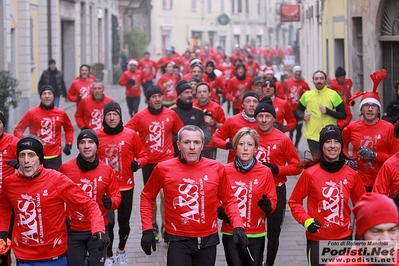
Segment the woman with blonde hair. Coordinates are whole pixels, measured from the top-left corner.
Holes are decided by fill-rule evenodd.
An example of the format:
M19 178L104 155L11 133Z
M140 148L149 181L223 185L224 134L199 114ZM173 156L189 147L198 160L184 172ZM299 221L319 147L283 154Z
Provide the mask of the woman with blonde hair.
M218 217L224 220L221 229L224 248L228 266L243 265L259 266L262 262L265 244L266 227L265 224L265 215L274 211L277 201L276 191L271 170L257 161L254 154L259 145L259 138L257 133L253 128L245 127L238 131L232 141L234 149L237 154L234 158L233 162L229 163L225 166L227 175L229 179L232 189L237 201L244 227L249 243L247 250L241 250L239 245L234 244L233 234L233 228L230 224L223 210L219 206L218 213Z

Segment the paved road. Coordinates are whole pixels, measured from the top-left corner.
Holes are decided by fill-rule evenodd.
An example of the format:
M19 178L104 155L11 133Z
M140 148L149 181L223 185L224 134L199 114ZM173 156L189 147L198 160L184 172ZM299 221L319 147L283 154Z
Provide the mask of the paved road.
M126 249L128 256L129 265L144 266L151 266L166 265L166 255L167 247L165 243L161 242L157 244L157 251L150 256L145 255L140 246L141 232L141 225L139 215L139 194L143 187L142 174L139 170L135 175L135 181L136 185L134 195L134 205L130 222L131 230ZM280 238L280 247L275 264L277 266L301 266L306 265L306 245L304 228L294 220L289 210L287 210ZM105 94L115 99L122 107L122 114L125 125L129 118L127 107L124 94L124 88L113 84L105 89ZM70 156L63 155L63 163L77 156L78 152L76 145L76 139L79 132L74 119L75 103L61 101L61 107L66 110L71 120L75 126L75 137L72 152ZM216 266L226 265L223 248L222 244L218 245ZM294 177L289 177L287 184L288 196L290 194L299 176ZM219 150L217 159L223 163L226 163L227 153L225 150ZM302 139L299 149L303 152L306 148L306 142ZM140 105L140 109L146 108L143 96ZM116 238L114 242L114 251L118 242ZM158 213L158 224L161 224L160 219ZM118 237L117 232L114 236Z

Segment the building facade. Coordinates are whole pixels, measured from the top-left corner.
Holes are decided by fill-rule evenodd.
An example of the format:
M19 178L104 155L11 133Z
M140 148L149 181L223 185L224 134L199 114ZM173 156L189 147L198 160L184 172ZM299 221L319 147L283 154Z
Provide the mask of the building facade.
M188 48L192 49L196 45L201 46L208 45L214 48L221 46L229 56L233 53L235 45L245 46L249 43L252 47L267 46L273 47L277 44L282 47L292 44L296 39L296 31L300 23L280 23L280 3L296 3L295 0L286 1L276 0L178 0L146 1L134 0L132 1L121 1L120 6L121 22L123 30L136 27L150 34L150 43L148 49L155 58L162 56L166 47L173 46L177 52L182 53ZM227 17L228 23L223 23Z
M57 68L63 71L67 89L79 72L79 66L84 63L91 65L101 62L105 67L105 73L104 77L106 81L112 71L111 56L112 47L111 40L111 15L118 16L118 1L102 0L94 1L84 0L80 1L72 0L0 0L0 25L5 30L0 33L0 69L9 71L19 81L19 88L22 92L18 108L10 112L10 125L16 124L25 112L33 106L37 105L39 101L37 94L40 75L48 66L48 61L51 57L56 60Z
M380 85L378 91L381 98L383 110L387 103L395 97L393 93L393 83L399 79L399 1L393 0L301 0L302 18L302 23L299 40L301 51L301 60L304 71L305 78L310 81L313 72L318 69L323 69L329 76L334 77L335 70L339 65L345 68L348 76L353 80L353 91L370 91L373 85L369 75L379 69L383 68L387 69L387 76ZM356 118L358 113L357 104L352 110Z
M301 64L303 70L302 72L304 77L306 81L310 83L309 85L312 89L312 76L315 71L319 69L323 69L322 52L322 10L323 10L317 0L302 0L300 4L301 16L301 27L299 33L299 41Z
M350 23L348 30L349 40L349 59L352 64L348 65L353 77L359 77L359 81L354 90L372 90L372 82L369 75L377 69L385 68L387 71L387 76L383 81L378 90L382 101L383 109L394 96L393 89L393 84L399 77L399 1L395 0L357 0L351 1L348 5L348 16Z

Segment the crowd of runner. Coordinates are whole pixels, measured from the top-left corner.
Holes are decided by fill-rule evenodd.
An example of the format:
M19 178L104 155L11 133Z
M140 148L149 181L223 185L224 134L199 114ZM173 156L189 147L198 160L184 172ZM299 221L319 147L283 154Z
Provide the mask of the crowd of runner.
M134 172L142 170L144 187L140 194L140 211L142 226L141 248L149 256L156 248L156 243L162 240L168 244L167 265L214 265L219 237L218 218L221 222L222 239L227 265L274 265L286 208L290 207L294 217L306 230L308 265L321 265L319 249L320 240L351 240L354 236L351 217L354 204L358 239L368 239L373 232L385 232L376 240L398 240L398 215L387 215L395 204L399 206L399 173L396 169L399 153L398 99L394 99L383 112L377 86L387 76L384 69L371 73L372 89L352 93L352 81L341 66L336 69L334 78L329 78L324 71L316 69L312 77L313 90L303 78L301 66L283 67L284 56L293 54L292 48L256 49L249 45L242 49L237 46L230 57L220 48L206 46L179 54L171 47L165 48L165 55L155 62L147 51L141 59L131 58L118 83L124 87L129 116L123 123L121 105L104 92L104 83L90 74L90 66L85 64L80 67L80 73L67 90L61 71L57 70L55 61L51 59L39 82L40 104L25 113L11 134L6 132L6 116L0 111L0 265L11 265L10 247L14 252L18 265L113 265L128 266L125 248L129 237L134 188ZM66 112L59 105L60 96L76 103L75 123L80 130L76 142L79 153L77 157L63 163L61 154L70 155L74 139L74 127ZM381 202L384 217L372 222L361 215L370 213L363 206L370 197ZM286 187L287 177L301 175L291 195L287 195ZM299 143L302 138L302 131L309 148L307 156L299 156ZM113 248L115 221L119 224L119 241L115 254ZM228 150L227 162L216 161L218 149ZM351 111L358 97L360 118L354 121ZM139 105L143 96L148 107L140 109ZM399 84L397 80L394 90L398 94ZM161 215L160 221L156 216L158 208Z

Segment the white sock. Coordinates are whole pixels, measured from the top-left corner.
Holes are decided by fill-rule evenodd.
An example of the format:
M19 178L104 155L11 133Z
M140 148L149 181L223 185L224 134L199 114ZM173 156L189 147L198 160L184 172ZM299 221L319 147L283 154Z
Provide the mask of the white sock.
M123 250L119 250L121 249L117 248L117 252L118 254L122 254L126 252Z

